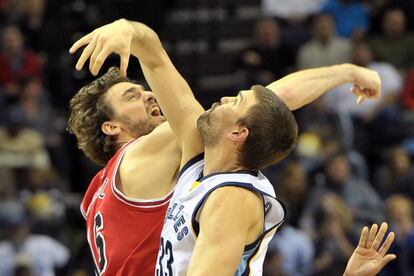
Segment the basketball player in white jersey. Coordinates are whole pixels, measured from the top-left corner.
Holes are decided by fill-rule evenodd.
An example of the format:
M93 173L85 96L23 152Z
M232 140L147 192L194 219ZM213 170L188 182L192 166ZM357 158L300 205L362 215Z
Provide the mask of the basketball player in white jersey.
M239 93L238 97L225 98L200 120L200 130L205 131L204 136L206 144L205 167L199 162L193 163L182 171L181 177L189 177L192 184L185 193L198 190L202 185L193 182L201 175L194 176L195 172L205 171L201 183L209 179L213 189L204 191L211 194L197 201L200 205L197 214L190 214L194 222L186 220L180 214L182 207L175 209L172 204L168 215L176 219L172 229L176 232L176 244L189 237L182 249L190 250L191 236L198 239L188 273L233 274L238 268L240 272L252 270L260 272L260 260L265 251L260 245L264 245L276 226L283 218L283 211L280 205L274 198L274 192L269 189L269 184L257 170L282 158L288 153L295 139L296 131L294 120L287 108L272 92L261 87ZM111 52L120 53L124 74L126 70L125 54L129 57L129 51L139 58L148 82L153 90L158 93L158 100L165 108L164 112L177 136L182 149L182 167L197 153L202 152L203 148L196 124L197 118L204 111L195 100L188 86L175 69L152 30L138 23L133 23L121 20L101 28L83 38L74 46L73 51L85 44L90 44L84 51L78 64L79 69L91 55L90 69L95 75L106 58ZM368 96L378 96L380 83L376 73L365 69L361 71L362 78L357 80L357 74L347 74L339 75L337 80L326 81L336 70L332 67L319 76L310 71L302 72L303 80L307 80L316 86L306 87L306 81L297 82L299 75L295 74L269 86L272 90L283 91L291 109L297 108L317 97L333 86L349 81L364 85L364 89L356 88L356 92ZM279 135L277 143L279 147L271 146L264 159L249 158L239 155L238 150L244 147L243 153L249 152L246 141L254 134L254 126L248 126L250 112L254 107L258 115L258 101L274 103L280 118L284 117L287 136ZM185 262L189 262L188 256L182 251L183 263L177 265L178 259L175 264L172 250L175 246L164 241L159 259L164 271L172 272L176 268L186 270ZM245 184L219 188L218 182L223 183L223 179L215 180L211 174L220 171L236 171L240 169L249 169L254 171L253 175L243 172L221 175L237 182L243 177ZM341 69L348 73L362 70L351 65L343 65ZM309 90L307 97L294 96L292 90L297 88L299 92ZM274 211L272 219L266 220L265 216ZM252 262L242 259L244 253ZM262 92L266 99L262 99L258 92ZM176 190L177 199L181 196ZM117 44L125 45L127 50ZM219 142L219 147L212 142ZM253 146L253 153L258 147ZM223 258L223 250L227 251ZM167 102L173 100L173 105Z

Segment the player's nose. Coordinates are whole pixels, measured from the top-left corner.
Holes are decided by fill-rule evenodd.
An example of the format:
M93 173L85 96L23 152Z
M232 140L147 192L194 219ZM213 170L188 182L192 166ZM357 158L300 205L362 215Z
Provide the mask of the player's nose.
M145 91L144 100L146 102L155 101L155 97L153 93L150 91Z
M233 97L222 97L220 101L221 104L224 104L230 102Z

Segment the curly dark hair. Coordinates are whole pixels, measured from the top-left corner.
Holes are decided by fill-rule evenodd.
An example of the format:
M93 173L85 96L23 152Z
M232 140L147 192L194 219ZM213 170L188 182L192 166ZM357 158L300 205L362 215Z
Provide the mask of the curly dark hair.
M69 111L68 130L76 136L79 148L83 151L88 158L99 165L105 165L112 157L116 153L117 145L114 137L104 134L101 129L102 124L114 117L115 113L111 105L104 100L104 96L107 90L114 85L121 82L131 82L131 80L125 77L122 77L119 68L115 67L111 67L108 72L103 75L89 84L81 88L73 97L70 101Z

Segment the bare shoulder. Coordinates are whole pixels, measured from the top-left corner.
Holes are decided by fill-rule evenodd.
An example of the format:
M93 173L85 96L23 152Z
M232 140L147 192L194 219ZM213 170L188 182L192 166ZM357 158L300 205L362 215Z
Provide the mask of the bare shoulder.
M232 237L238 236L243 239L244 244L249 244L255 241L262 231L264 225L263 212L263 206L261 198L257 193L241 187L223 187L214 191L207 199L200 213L200 229L208 234L213 238L217 240L224 237L222 233L231 233Z
M262 200L260 196L256 193L250 190L241 187L231 186L226 186L213 191L206 201L202 212L204 211L211 214L215 213L220 216L225 215L234 215L238 217L249 217L245 215L247 214L254 217L260 213L262 209Z
M155 129L149 134L143 137L129 147L120 165L119 176L117 186L124 194L130 197L143 199L160 198L169 193L175 184L179 168L181 157L181 151L168 123L163 123Z

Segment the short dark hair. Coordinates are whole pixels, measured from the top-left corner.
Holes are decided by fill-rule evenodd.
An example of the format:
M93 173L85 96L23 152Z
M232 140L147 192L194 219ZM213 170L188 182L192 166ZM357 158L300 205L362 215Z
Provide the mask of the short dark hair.
M115 113L111 105L104 100L104 96L108 89L114 85L121 82L131 82L128 78L122 77L119 68L115 67L111 67L108 72L103 75L89 84L81 88L70 101L69 111L68 130L76 135L78 146L90 160L100 165L105 165L112 157L116 153L117 145L114 137L104 134L101 129L102 124L114 117Z
M259 85L255 85L250 89L254 91L257 101L257 103L252 106L244 117L239 119L238 123L248 128L249 134L245 142L240 149L239 161L243 167L253 170L263 169L268 166L277 162L287 156L295 146L297 140L298 130L296 121L292 113L282 100L271 90Z

